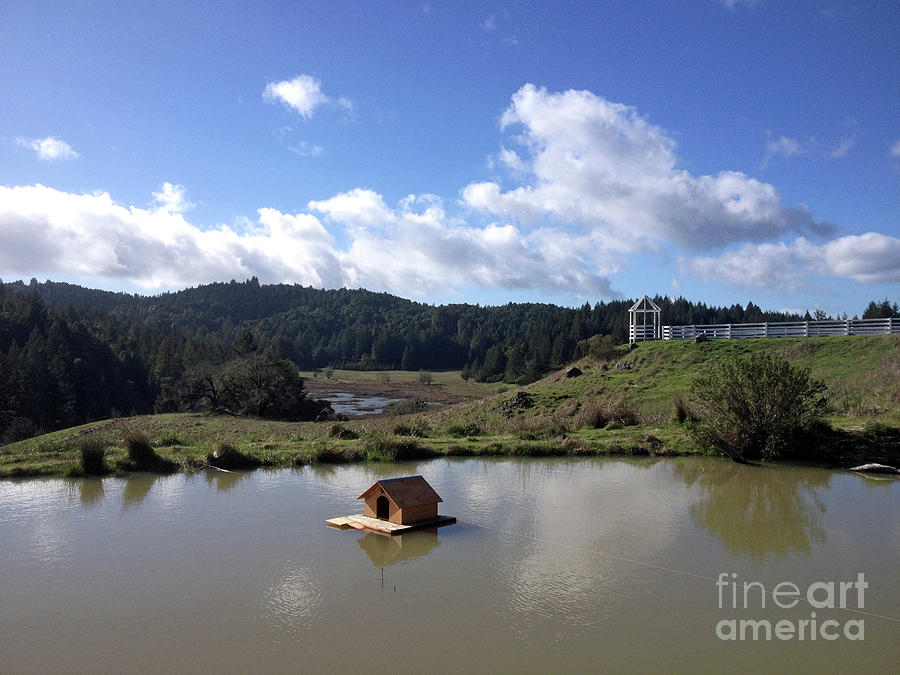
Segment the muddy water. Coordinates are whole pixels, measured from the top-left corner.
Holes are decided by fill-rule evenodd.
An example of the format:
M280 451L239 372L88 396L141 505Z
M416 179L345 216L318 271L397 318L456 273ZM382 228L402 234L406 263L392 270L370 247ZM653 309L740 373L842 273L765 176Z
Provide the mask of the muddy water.
M379 396L371 396L340 392L335 392L323 398L332 404L332 407L336 413L352 416L358 416L376 414L382 414L387 406L393 402L400 402L406 399L390 398Z
M900 483L811 468L755 468L711 460L457 460L370 466L321 466L294 470L77 480L0 481L0 672L110 672L401 671L656 671L767 670L891 672L900 654ZM355 498L378 477L422 473L442 496L441 513L458 516L459 524L396 538L325 528L324 519L360 511ZM831 581L836 605L844 581L844 608L812 608L805 599L789 608L791 584L815 601L826 601ZM758 635L745 623L744 639L722 640L741 619L757 622ZM788 592L763 596L760 587ZM740 583L751 584L745 604ZM768 640L762 621L774 627Z

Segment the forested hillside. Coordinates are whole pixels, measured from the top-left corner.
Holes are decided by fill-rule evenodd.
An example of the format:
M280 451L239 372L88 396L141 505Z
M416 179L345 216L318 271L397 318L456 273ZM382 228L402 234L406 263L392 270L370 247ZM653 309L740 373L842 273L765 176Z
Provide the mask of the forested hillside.
M592 335L610 336L606 344L626 342L630 298L573 308L542 304L510 304L493 308L464 304L432 306L369 290L324 290L292 285L261 285L255 277L245 282L216 283L158 296L142 296L88 289L63 282L0 283L0 442L116 414L195 409L229 398L202 386L242 371L238 364L251 353L271 355L265 362L282 378L285 370L274 359L284 357L303 370L327 367L418 370L459 369L464 376L483 381L527 382L588 352ZM665 324L795 320L803 317L763 311L755 305L717 308L679 298L656 297ZM887 302L873 303L866 311L897 310Z
M72 284L50 282L12 283L5 286L20 295L37 294L52 307L107 314L122 322L145 355L151 346L159 353L152 356L164 370L166 360L192 362L194 348L222 356L231 346L242 328L250 329L261 348L273 347L304 369L334 367L373 369L465 369L480 380L539 373L567 362L577 355L577 343L596 334L611 335L617 343L627 340L627 310L634 300L600 302L575 309L543 304L510 304L493 308L462 304L434 307L387 294L358 290L324 290L292 285L260 285L255 278L244 282L217 283L151 297L86 289ZM666 324L793 320L800 316L764 311L752 304L720 308L685 300L656 297Z

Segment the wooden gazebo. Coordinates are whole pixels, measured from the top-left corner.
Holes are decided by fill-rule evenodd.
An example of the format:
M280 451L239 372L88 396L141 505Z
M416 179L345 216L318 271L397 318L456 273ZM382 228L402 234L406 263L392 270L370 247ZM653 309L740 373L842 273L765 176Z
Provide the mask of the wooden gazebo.
M645 294L629 309L629 340L630 344L641 341L661 339L661 331L660 322L661 308Z

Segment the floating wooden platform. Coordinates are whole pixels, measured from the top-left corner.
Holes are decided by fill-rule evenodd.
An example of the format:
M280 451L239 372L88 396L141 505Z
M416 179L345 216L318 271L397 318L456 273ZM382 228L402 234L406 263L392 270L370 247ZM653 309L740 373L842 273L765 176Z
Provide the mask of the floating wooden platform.
M389 535L398 535L419 529L430 527L438 527L455 523L456 517L442 516L429 520L406 525L394 523L384 520L368 517L362 514L343 516L326 520L327 525L341 529L353 528L361 530L365 529Z

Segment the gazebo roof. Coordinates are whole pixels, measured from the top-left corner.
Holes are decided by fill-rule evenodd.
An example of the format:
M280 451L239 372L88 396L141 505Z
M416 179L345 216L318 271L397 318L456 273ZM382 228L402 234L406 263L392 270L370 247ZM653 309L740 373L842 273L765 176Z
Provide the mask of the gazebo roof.
M661 308L655 303L645 294L627 311L632 312L661 312Z

